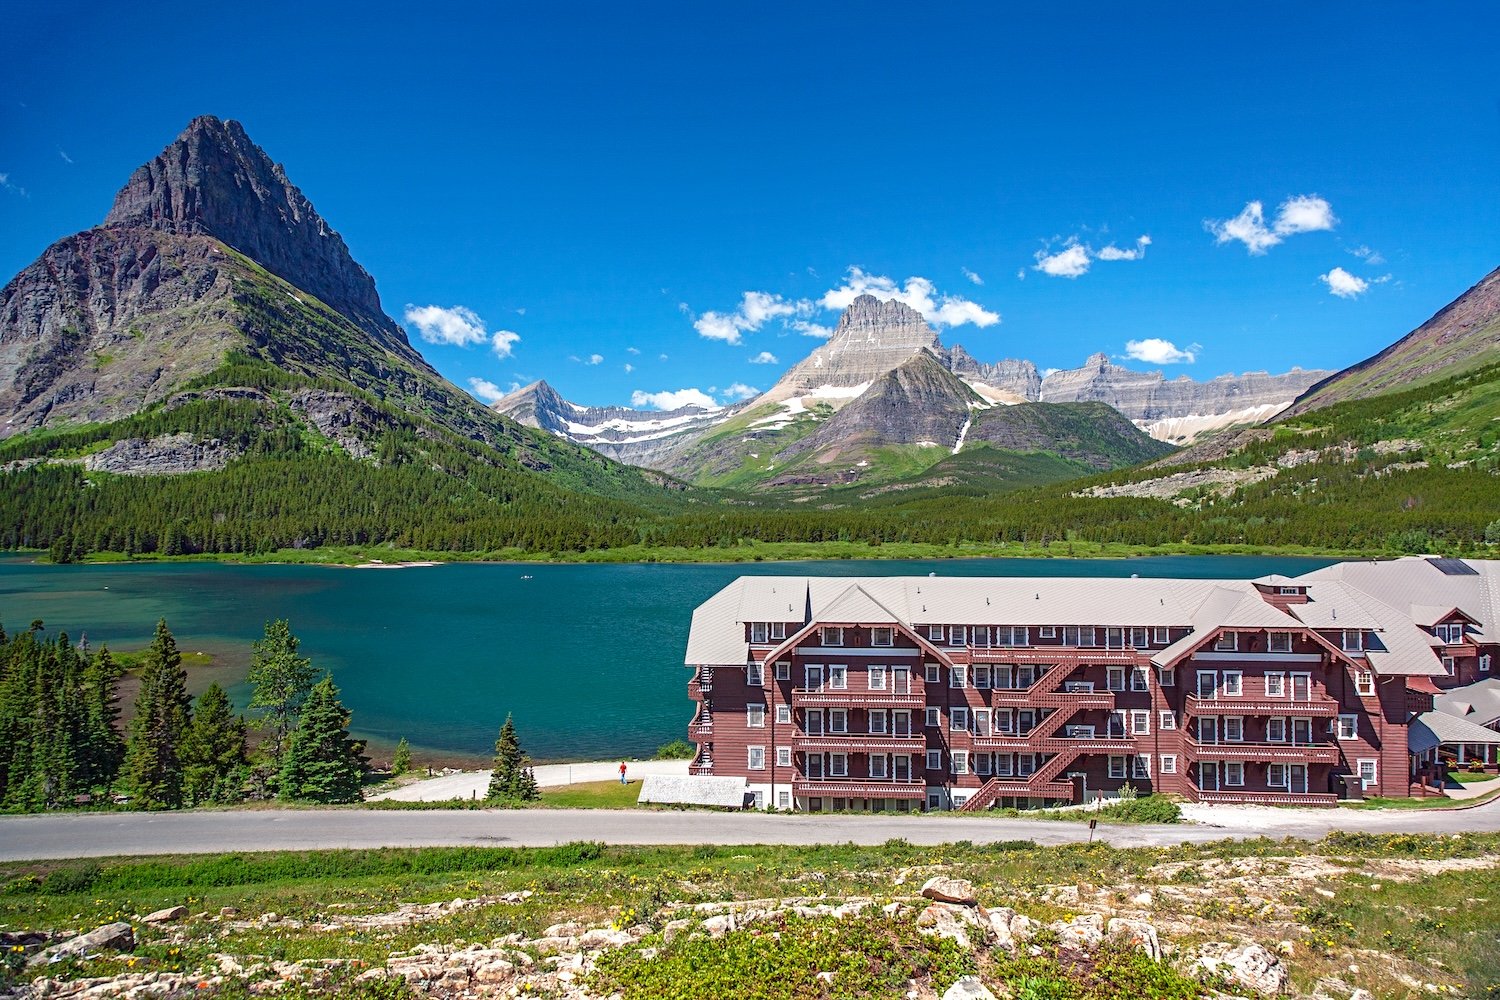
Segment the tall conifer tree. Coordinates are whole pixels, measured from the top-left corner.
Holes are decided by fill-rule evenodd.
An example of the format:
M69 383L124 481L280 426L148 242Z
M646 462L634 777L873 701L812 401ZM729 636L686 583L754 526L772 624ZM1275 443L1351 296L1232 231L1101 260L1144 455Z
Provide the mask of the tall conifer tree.
M164 619L158 623L153 641L145 656L136 703L136 712L131 724L124 771L137 808L155 809L180 807L183 803L184 779L181 749L190 719L190 699L186 690L186 675L175 641Z
M365 767L362 742L352 740L348 731L351 714L341 703L331 675L327 675L311 689L302 707L300 721L287 744L279 780L279 793L282 798L330 803L359 801L363 797L361 788Z
M233 714L227 695L217 683L213 683L198 699L183 745L184 787L187 804L194 805L231 803L240 800L247 765L246 728L243 719Z
M255 725L269 732L266 747L274 773L281 769L288 738L297 725L299 711L313 686L316 674L310 660L298 654L299 640L290 630L288 620L266 622L263 638L254 643L251 666L246 679L254 688L249 707L252 713L260 713Z
M496 740L491 779L487 792L487 799L529 801L538 799L540 795L529 757L522 748L511 715L508 714Z

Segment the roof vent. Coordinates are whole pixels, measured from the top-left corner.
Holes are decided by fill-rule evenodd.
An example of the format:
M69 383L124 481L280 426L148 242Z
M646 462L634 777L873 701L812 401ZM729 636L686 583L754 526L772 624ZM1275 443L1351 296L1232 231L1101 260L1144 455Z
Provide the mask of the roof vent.
M1452 558L1429 558L1425 560L1445 576L1475 576L1479 575L1477 570L1462 559Z

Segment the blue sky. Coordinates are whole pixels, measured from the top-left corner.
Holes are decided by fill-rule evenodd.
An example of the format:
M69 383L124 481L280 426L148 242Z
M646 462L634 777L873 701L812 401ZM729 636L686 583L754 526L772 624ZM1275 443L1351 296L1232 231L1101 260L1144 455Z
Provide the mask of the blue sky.
M310 3L164 9L60 1L9 5L7 58L0 69L0 273L14 275L54 240L99 222L124 179L202 112L240 120L340 232L376 280L388 313L403 320L426 357L461 386L476 378L499 388L543 376L573 400L601 405L694 388L726 401L737 386L763 388L812 348L853 288L872 287L919 303L978 358L1029 357L1043 367L1071 367L1100 350L1131 366L1205 378L1228 371L1345 366L1396 340L1500 263L1500 94L1492 56L1500 15L1494 4L914 4L322 5Z

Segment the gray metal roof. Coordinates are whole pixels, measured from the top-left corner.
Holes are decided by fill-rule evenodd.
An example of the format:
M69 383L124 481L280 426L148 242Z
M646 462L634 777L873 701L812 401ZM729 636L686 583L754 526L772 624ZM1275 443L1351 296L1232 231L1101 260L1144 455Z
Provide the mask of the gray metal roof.
M1444 692L1434 697L1434 708L1439 712L1466 720L1479 726L1488 726L1500 719L1500 678L1490 678L1476 683Z
M1439 606L1460 609L1477 623L1477 632L1483 640L1494 641L1500 636L1500 560L1437 560L1421 557L1406 557L1394 560L1342 562L1306 574L1298 579L1310 583L1338 581L1402 611L1417 620L1428 616L1428 609Z
M1423 714L1412 721L1408 728L1408 753L1420 753L1439 745L1455 745L1459 744L1500 746L1500 733L1440 711L1434 711Z

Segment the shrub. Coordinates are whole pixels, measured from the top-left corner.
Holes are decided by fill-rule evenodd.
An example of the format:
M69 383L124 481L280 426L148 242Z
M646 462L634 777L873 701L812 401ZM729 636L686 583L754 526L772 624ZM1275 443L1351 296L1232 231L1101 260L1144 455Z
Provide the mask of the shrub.
M692 759L695 755L695 750L692 744L685 740L678 738L662 745L656 751L653 759L660 760Z

